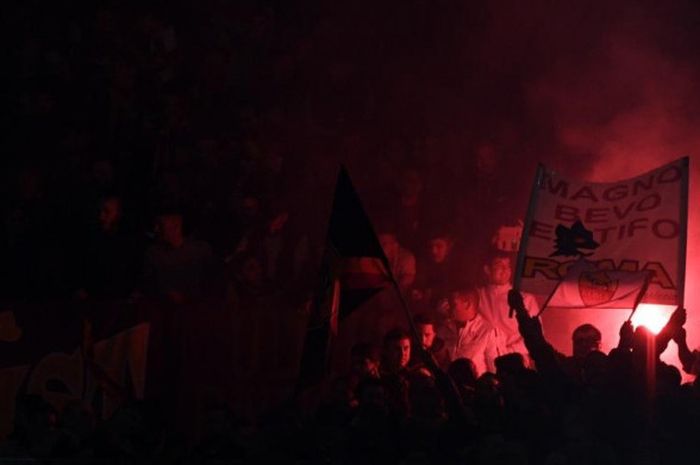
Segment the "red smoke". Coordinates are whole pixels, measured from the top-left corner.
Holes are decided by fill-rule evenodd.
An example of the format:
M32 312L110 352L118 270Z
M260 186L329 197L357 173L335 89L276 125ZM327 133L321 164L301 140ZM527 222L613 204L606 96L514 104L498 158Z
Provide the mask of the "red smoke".
M425 135L425 143L415 149L415 158L439 159L455 173L473 161L479 144L493 144L503 177L508 179L515 195L527 191L537 162L542 162L572 178L604 181L629 178L684 155L691 156L691 188L687 286L689 341L699 343L700 312L694 311L700 299L692 285L699 273L700 238L695 204L700 140L700 69L695 45L700 41L700 7L691 1L661 2L643 0L607 2L569 2L502 0L459 2L444 0L392 0L380 2L359 1L336 5L321 13L324 18L308 43L309 69L313 76L323 77L328 68L345 70L341 73L329 73L338 89L332 94L352 96L340 105L335 97L326 94L315 103L321 108L328 102L328 120L338 119L345 134L375 135L378 143L359 146L352 158L376 171L379 164L400 165L402 151L394 158L390 139ZM567 341L576 322L570 317L563 323L561 350L571 351ZM617 341L617 322L601 327L608 347ZM344 108L343 119L336 118L337 108ZM522 196L513 195L513 202L523 203L525 208ZM345 139L331 147L347 147ZM304 145L317 137L303 137ZM502 173L515 166L517 171ZM560 337L549 331L548 337Z
M557 169L569 176L599 181L611 181L632 177L685 155L691 156L691 180L686 298L690 346L700 343L700 333L694 330L700 322L700 311L696 310L700 297L692 284L700 277L700 220L696 209L700 139L700 115L698 111L700 99L700 66L692 58L689 34L694 34L683 26L688 17L698 17L697 9L690 4L662 7L621 1L628 4L623 7L599 5L602 24L588 25L584 15L579 24L569 23L570 33L564 32L562 21L573 21L571 15L551 16L552 26L540 23L550 34L539 32L537 37L548 37L557 43L550 46L540 42L542 48L534 53L551 53L549 63L526 87L527 100L531 113L542 116L552 129L553 145L560 153L549 157ZM610 343L614 343L617 327L600 327ZM675 358L675 345L671 344L664 358ZM581 157L591 161L586 170L579 170ZM568 53L563 49L568 42L574 47L576 53ZM587 39L589 45L584 51L576 47ZM590 12L588 19L597 14Z

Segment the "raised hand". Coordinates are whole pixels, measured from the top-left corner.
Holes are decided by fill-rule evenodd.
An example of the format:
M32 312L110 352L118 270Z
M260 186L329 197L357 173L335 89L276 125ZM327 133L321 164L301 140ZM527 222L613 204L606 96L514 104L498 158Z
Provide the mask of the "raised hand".
M525 306L522 296L518 290L511 289L508 294L508 303L511 308L517 311L526 311Z
M664 327L657 335L656 338L657 354L660 355L664 351L675 334L682 328L686 321L687 315L686 308L678 307L673 313Z
M630 320L626 320L620 328L619 333L619 341L618 348L631 348L634 335L634 329L632 324Z
M687 313L686 308L678 307L673 313L669 319L668 325L676 330L683 327L686 322L687 318Z
M681 344L686 343L687 338L687 334L685 328L681 327L675 332L675 333L672 338L676 343L680 345Z

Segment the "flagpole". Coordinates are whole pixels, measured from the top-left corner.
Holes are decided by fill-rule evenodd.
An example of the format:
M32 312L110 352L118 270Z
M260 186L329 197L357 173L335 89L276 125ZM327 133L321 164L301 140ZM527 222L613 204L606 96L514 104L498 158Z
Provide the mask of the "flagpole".
M418 332L406 300L399 284L395 277L387 258L382 250L382 259L388 275L399 298L407 320L412 338L412 353L415 347L426 362L426 366L433 376L438 387L445 398L448 410L457 419L466 424L469 423L468 416L464 410L461 398L459 394L454 381L451 376L440 368L429 351L423 348L421 339Z
M542 307L536 316L539 317L544 311L555 294L559 287L563 283L565 276L560 278L557 284L552 290L544 302ZM569 267L576 265L581 260L585 260L584 255L580 254L576 262L572 263Z
M679 307L683 308L684 304L685 281L686 263L687 241L688 208L689 186L689 156L681 158L681 187L680 210L680 220L679 255L678 280L677 288Z
M649 282L650 282L651 274L650 272L647 272L647 277L645 280L643 287L635 301L634 306L630 315L626 321L630 322L638 307L648 288Z
M536 317L539 317L544 311L555 294L559 287L563 283L565 276L560 278L558 283L552 290L544 302L542 307ZM572 263L569 267L576 265L581 260L585 260L584 255L580 254L576 262Z
M542 308L540 310L536 316L537 317L539 317L544 311L556 292L558 288L562 283L562 278L560 278L560 280L550 293L543 304Z
M542 181L544 170L543 164L538 163L534 180L532 187L526 216L521 235L514 276L513 279L513 289L519 293L525 259L525 255L527 248L527 243L535 212L535 208ZM513 309L511 308L509 312L509 318L513 318Z
M421 340L406 300L399 284L396 278L385 254L383 254L382 260L391 281L393 287L399 298L400 302L408 323L410 332L413 337L414 341L419 343Z

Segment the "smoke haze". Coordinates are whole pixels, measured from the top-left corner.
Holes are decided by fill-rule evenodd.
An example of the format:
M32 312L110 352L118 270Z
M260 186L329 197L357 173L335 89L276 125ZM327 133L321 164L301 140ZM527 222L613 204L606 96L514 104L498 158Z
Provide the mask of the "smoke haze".
M690 326L699 320L693 309L700 299L692 285L699 275L700 231L696 207L700 134L700 66L696 50L700 35L700 8L692 2L674 2L670 5L644 1L600 2L506 1L479 2L402 2L380 10L370 7L335 13L349 24L364 23L355 34L380 47L355 56L360 69L377 69L376 75L365 76L374 92L372 104L384 108L378 126L401 135L416 130L439 137L441 156L470 158L469 148L490 141L498 147L500 160L505 166L519 165L514 192L523 193L537 162L542 162L568 176L596 181L611 181L635 176L687 154L691 157L691 183L687 289ZM360 43L346 36L343 43L353 47ZM616 334L618 328L610 326L603 331ZM364 16L365 21L351 18L353 13ZM697 343L698 335L692 334L690 343Z

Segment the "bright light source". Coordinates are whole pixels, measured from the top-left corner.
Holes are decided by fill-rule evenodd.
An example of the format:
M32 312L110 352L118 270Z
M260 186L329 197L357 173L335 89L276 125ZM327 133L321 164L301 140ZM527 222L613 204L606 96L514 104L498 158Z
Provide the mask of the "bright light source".
M675 307L666 305L646 304L639 304L636 311L632 317L631 321L634 327L644 326L652 332L656 334L664 327Z

